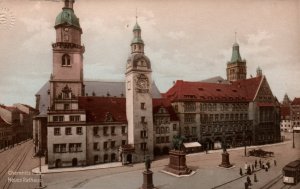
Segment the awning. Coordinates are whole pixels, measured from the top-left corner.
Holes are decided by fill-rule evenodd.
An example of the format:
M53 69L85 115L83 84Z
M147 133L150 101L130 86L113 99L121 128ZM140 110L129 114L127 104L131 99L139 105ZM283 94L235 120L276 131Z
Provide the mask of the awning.
M188 143L183 143L184 147L187 148L197 147L201 147L201 144L197 142L192 142Z

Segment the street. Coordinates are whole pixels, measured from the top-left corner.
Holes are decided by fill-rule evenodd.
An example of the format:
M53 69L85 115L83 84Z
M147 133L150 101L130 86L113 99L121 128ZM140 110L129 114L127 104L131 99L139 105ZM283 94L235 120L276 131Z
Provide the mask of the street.
M229 149L231 163L234 164L234 168L226 169L218 167L221 162L221 150L211 151L207 154L203 153L191 154L187 156L187 165L197 172L194 175L189 177L177 178L161 172L162 169L167 165L169 161L167 157L154 161L151 166L154 173L153 179L155 186L162 189L197 188L218 188L223 189L228 188L244 188L245 177L240 178L239 173L239 168L244 166L244 162L254 163L255 158L258 162L259 158L253 157L244 157L244 148L240 148L236 149ZM142 172L144 169L144 163L136 164L131 167L127 166L114 168L66 173L47 174L43 177L48 189L49 188L75 188L120 189L139 188L142 184ZM258 182L254 184L253 175L250 176L253 184L251 187L252 189L264 187L270 181L281 174L282 167L287 164L287 163L300 157L300 134L295 134L295 142L296 148L292 149L291 133L287 133L285 143L267 145L261 148L275 153L274 157L268 158L260 158L264 161L271 161L271 167L268 172L258 169L256 173ZM273 164L275 158L277 162L276 168ZM223 184L232 180L236 180L224 185ZM278 188L276 184L273 188ZM282 183L281 179L278 183Z
M240 177L239 173L239 169L244 167L245 161L249 164L253 164L255 160L259 161L259 158L253 157L244 157L244 148L228 149L230 156L230 161L234 166L228 169L218 167L221 162L221 150L209 151L208 155L204 152L187 155L187 165L196 172L193 176L178 178L166 174L160 171L168 164L168 156L160 157L152 162L151 169L154 173L153 179L155 186L162 189L199 188L207 189L212 188L225 189L244 188L244 184L247 176ZM50 189L64 188L119 189L139 188L142 184L142 172L144 169L144 163L139 163L132 166L127 166L102 169L71 172L63 172L62 168L60 173L53 173L43 174L43 183ZM33 157L33 146L32 141L28 141L20 145L18 145L14 148L0 153L1 162L0 163L0 188L23 189L35 188L39 185L38 181L39 175L31 173L31 170L39 165L39 158ZM258 182L254 182L254 175L249 175L252 182L251 189L270 188L299 188L299 185L291 187L282 185L281 171L283 166L289 162L300 157L300 133L295 134L295 149L292 148L291 133L285 133L286 137L286 142L277 144L267 145L260 147L265 150L274 152L274 157L260 159L265 162L269 161L272 167L267 171L256 168L255 172ZM274 158L277 162L277 166L274 165ZM254 147L247 147L247 151L252 148Z

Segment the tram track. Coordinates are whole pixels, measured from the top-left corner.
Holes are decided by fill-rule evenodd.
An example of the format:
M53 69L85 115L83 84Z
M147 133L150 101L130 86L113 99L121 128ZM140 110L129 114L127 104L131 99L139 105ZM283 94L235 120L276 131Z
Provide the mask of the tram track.
M8 181L9 176L8 173L10 171L14 172L18 172L26 158L31 149L31 145L27 143L25 145L21 151L21 154L19 151L15 151L17 152L13 154L13 157L4 168L1 172L0 177L1 179L0 188L3 183L5 184L1 187L4 189L9 189L12 183ZM17 176L15 174L10 177L12 179L13 179Z

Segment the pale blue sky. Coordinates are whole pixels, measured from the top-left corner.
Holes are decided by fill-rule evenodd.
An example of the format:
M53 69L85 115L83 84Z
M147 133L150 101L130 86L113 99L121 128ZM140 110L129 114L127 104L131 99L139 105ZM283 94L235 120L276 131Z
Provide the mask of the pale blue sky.
M130 42L132 38L132 28L135 22L135 10L138 9L138 21L142 29L142 37L146 45L145 52L152 62L153 77L161 92L165 92L176 79L196 81L219 75L226 78L226 63L231 57L231 49L234 42L234 34L237 30L237 38L240 48L242 58L247 59L248 77L255 74L256 67L260 66L265 74L274 94L281 101L285 92L292 98L300 95L299 81L300 75L300 0L228 0L224 1L214 0L91 0L77 0L74 5L75 13L79 18L83 30L82 41L87 49L84 55L84 77L88 80L123 81L124 77L125 64L130 51ZM52 54L51 43L55 41L54 21L64 4L60 1L43 0L0 0L0 103L8 105L19 102L35 106L35 94L49 78L52 70Z

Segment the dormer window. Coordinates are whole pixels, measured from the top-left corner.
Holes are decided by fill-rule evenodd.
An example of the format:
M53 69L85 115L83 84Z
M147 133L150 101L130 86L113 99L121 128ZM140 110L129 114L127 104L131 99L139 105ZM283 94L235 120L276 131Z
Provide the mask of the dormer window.
M68 54L64 54L62 57L62 66L70 66L70 56Z

